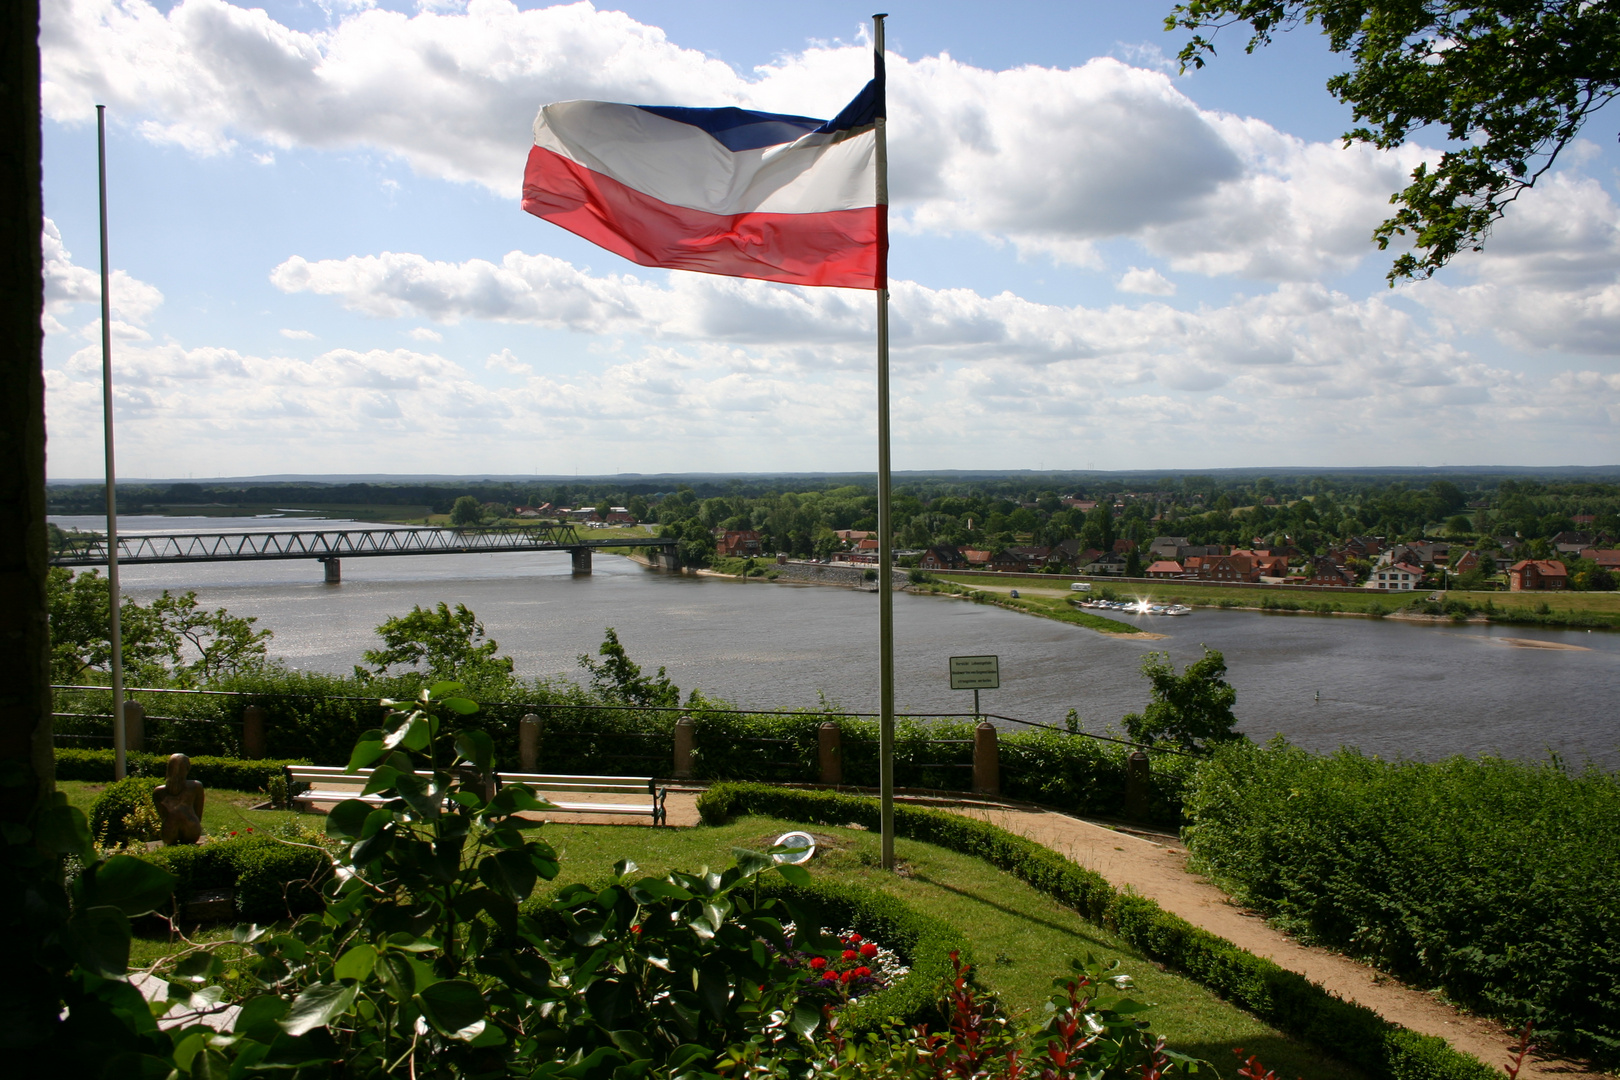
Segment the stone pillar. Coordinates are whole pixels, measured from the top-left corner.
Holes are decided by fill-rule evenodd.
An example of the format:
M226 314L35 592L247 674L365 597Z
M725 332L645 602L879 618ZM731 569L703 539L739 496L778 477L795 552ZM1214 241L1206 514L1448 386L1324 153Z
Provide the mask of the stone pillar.
M522 772L530 773L536 772L539 755L540 731L541 720L537 714L530 713L523 716L519 723L519 755Z
M341 563L340 559L333 557L318 559L324 566L324 582L330 584L341 583Z
M1143 751L1139 749L1132 752L1127 759L1124 805L1125 816L1132 820L1145 820L1149 813L1150 757Z
M973 765L973 790L979 793L995 795L1000 794L998 745L997 730L989 721L982 721L975 729Z
M674 737L673 776L678 779L689 779L693 774L693 755L695 736L695 723L690 716L682 716L676 723Z
M818 726L818 755L820 778L821 784L835 786L840 785L842 780L841 729L837 722L827 721Z
M590 574L592 570L592 551L587 547L575 547L570 549L572 561L572 570L574 574Z
M144 729L145 709L138 701L126 700L124 704L125 744L128 752L144 752Z
M244 755L249 759L263 759L266 755L265 733L266 709L256 705L250 705L243 710L242 723L242 743Z

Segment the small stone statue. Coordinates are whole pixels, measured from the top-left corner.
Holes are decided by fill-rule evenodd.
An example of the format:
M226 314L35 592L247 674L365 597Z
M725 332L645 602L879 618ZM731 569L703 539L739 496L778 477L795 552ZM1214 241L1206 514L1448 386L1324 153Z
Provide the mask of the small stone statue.
M205 793L202 783L186 778L191 763L185 754L175 753L168 759L165 783L153 790L153 799L162 822L161 841L166 846L197 843L201 835Z

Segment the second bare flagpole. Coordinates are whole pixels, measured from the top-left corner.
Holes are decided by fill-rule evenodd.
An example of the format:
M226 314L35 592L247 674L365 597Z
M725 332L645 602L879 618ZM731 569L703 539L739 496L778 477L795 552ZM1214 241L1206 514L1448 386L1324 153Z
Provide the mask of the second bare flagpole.
M110 271L109 267L105 135L105 106L97 105L101 264L101 332L102 336L105 478L109 604L109 630L115 779L124 779L126 772L126 739L120 609L121 602L119 572L113 428L114 404L112 385L110 316Z
M877 347L878 505L879 560L878 579L880 618L880 802L881 864L884 869L894 868L893 758L895 715L893 608L893 544L891 514L888 281L886 103L885 41L884 36L886 13L874 14L874 77L879 100L875 121L876 201L879 212L879 269L881 280L877 295Z

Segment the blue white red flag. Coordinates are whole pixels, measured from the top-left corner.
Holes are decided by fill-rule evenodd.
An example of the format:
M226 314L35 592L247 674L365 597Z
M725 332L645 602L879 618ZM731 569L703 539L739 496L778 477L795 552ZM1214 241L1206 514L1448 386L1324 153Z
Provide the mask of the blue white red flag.
M887 206L878 204L875 121L884 115L884 92L880 75L831 121L740 109L638 106L594 101L568 101L544 106L538 115L523 187L523 209L641 265L807 285L878 289L886 287Z

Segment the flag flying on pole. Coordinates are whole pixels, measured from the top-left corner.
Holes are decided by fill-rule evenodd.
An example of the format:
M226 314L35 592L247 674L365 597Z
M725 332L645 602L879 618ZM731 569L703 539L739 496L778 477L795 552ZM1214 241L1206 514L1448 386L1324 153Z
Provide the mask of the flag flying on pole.
M878 203L875 122L885 111L881 74L831 121L740 109L639 106L595 101L569 101L544 106L537 117L523 185L522 208L640 265L805 285L876 289L886 288L887 207Z

